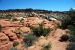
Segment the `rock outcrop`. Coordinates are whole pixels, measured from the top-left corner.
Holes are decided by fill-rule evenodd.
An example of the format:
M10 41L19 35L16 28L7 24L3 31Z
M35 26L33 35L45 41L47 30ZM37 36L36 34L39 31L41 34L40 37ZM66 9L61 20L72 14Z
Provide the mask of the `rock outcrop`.
M19 43L20 44L15 47L19 50L41 50L45 45L50 44L51 44L51 48L49 49L54 50L66 50L67 47L69 43L68 41L63 42L65 41L62 42L58 40L62 37L60 36L66 35L67 35L67 34L66 30L59 29L59 27L58 27L60 23L55 21L49 21L49 20L38 17L29 17L25 18L22 22L21 24L21 21L14 21L8 20L8 21L4 19L2 19L0 20L0 24L2 27L2 29L0 33L0 50L10 50L11 46L12 48L13 46L14 41L19 42ZM22 44L23 42L23 37L21 36L22 34L25 35L23 34L27 35L32 33L31 27L38 27L41 23L44 28L49 28L53 29L52 32L49 33L48 37L46 37L42 36L38 38L38 39L32 46L28 47L27 47Z

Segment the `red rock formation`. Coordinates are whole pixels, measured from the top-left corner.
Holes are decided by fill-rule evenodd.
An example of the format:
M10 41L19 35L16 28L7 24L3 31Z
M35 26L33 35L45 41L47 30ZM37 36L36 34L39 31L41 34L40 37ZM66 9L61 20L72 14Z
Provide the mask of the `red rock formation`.
M43 19L36 17L27 17L24 21L24 23L22 24L20 24L20 21L8 21L4 19L2 19L0 20L0 24L3 28L2 27L2 32L0 34L0 50L9 50L12 46L13 42L16 41L20 43L17 47L16 45L17 49L24 50L28 50L26 49L31 50L41 50L42 46L51 42L52 48L51 50L66 50L66 48L68 44L68 42L60 42L59 40L62 35L67 34L65 30L59 29L58 28L58 24L61 24L59 22L53 21L49 21L45 19ZM23 46L25 45L21 44L23 41L23 37L22 39L21 32L22 34L26 34L26 35L30 33L31 33L31 28L30 30L29 26L32 27L36 27L40 24L44 25L43 26L43 27L48 28L52 28L53 30L53 32L49 33L51 34L47 36L49 37L43 37L45 38L41 37L43 38L38 38L40 39L36 41L38 42L34 43L34 45L27 48Z
M0 45L3 45L8 43L9 42L9 38L3 33L0 33Z
M25 33L30 33L31 32L30 28L26 27L21 27L20 30Z

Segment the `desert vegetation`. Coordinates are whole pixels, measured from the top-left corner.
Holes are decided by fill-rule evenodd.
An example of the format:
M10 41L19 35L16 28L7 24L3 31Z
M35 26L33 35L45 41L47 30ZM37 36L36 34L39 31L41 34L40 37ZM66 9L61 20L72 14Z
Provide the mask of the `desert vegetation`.
M33 41L36 41L37 37L36 36L32 34L27 34L29 35L25 36L23 40L24 40L24 42L25 46L30 47L28 46L33 46L31 45L35 42Z
M52 32L52 29L48 28L43 28L42 24L41 26L40 24L39 27L36 27L32 28L32 30L33 34L39 37L40 36L47 36L48 35L51 30Z
M28 50L37 50L35 49L40 50L62 50L60 49L65 50L73 50L75 49L74 45L75 47L75 25L74 27L75 23L75 19L74 21L75 16L74 13L75 15L75 10L71 9L70 11L59 12L58 10L58 12L50 11L43 10L27 9L21 9L23 10L19 9L16 9L12 11L11 10L3 11L5 10L1 11L0 12L0 47L1 45L0 49L1 50L2 50L1 48L3 48L3 50L25 50L25 49ZM7 13L4 13L5 12ZM5 47L6 46L8 47Z
M18 42L14 42L12 48L9 49L12 50L19 50L15 47L20 43Z
M51 50L51 44L48 44L44 46L43 47L41 50Z

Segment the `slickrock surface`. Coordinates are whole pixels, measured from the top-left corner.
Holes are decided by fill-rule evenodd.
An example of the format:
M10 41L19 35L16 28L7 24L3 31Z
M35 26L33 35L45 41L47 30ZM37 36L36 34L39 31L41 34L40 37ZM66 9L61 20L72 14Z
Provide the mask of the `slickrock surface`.
M60 50L66 50L67 47L69 43L68 41L64 42L60 42L59 40L62 35L66 35L66 34L65 30L59 29L57 29L53 34L53 35L48 38L50 41L52 45L52 46L51 50L57 50L55 49Z
M0 33L0 50L9 50L11 46L12 46L10 40L9 42L9 37L4 34L5 33Z
M31 32L30 28L26 27L21 27L20 30L25 33L30 33Z
M24 25L27 26L37 27L42 21L43 23L43 21L40 17L40 19L36 17L28 17L30 18L26 18L25 22L24 20Z
M20 43L17 47L18 50L41 50L42 49L44 45L46 45L50 43L51 45L51 49L48 50L66 50L67 47L69 43L68 41L64 42L60 42L59 40L62 35L66 35L67 34L65 30L59 29L58 24L60 24L60 23L53 21L49 21L46 19L44 19L36 17L27 17L27 19L26 17L21 25L20 22L21 21L13 21L15 22L8 20L10 21L7 21L3 19L0 20L0 25L3 27L1 32L0 33L0 50L11 50L9 49L13 46L13 42L16 41ZM39 39L31 46L27 48L22 44L19 42L23 42L23 37L22 39L21 34L27 34L31 33L31 31L30 27L36 27L40 24L42 23L43 27L48 28L52 28L53 30L53 32L49 33L48 37L44 37L44 36L39 37Z
M0 33L0 46L8 43L9 42L9 38L3 33Z

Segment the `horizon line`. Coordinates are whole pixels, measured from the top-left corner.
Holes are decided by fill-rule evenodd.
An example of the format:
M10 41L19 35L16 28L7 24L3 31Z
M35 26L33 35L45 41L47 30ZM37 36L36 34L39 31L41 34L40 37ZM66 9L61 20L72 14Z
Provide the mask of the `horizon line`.
M67 10L52 10L46 9L34 8L10 8L8 9L0 9L1 10L11 10L22 9L29 9L38 10L42 10L53 11L69 11L71 8ZM72 7L72 9L73 9L73 8Z

